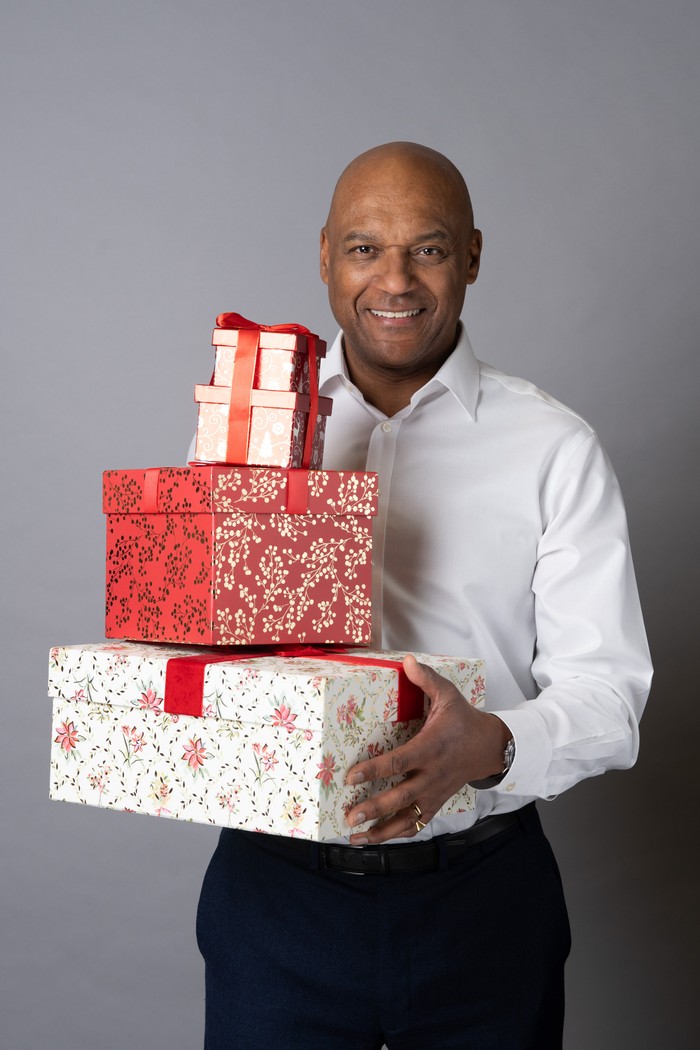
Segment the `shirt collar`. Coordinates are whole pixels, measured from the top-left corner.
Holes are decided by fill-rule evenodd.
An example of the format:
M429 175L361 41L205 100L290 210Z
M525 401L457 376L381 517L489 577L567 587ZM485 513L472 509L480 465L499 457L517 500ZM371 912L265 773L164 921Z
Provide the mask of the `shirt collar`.
M441 386L450 391L471 417L475 418L479 390L480 372L479 363L475 356L463 324L460 321L458 339L453 351L432 379L416 392L411 399L411 408ZM357 391L349 376L343 351L341 330L338 334L322 364L321 386L324 393L332 396L332 389L340 383L352 392Z

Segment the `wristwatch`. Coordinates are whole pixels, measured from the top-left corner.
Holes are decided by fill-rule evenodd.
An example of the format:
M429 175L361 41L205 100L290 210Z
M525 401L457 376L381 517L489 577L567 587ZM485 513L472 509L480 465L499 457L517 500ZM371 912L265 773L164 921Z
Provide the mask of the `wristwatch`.
M501 773L484 779L469 782L469 785L477 789L487 789L498 785L509 772L514 761L516 749L514 738L511 738L506 745L503 756L504 767Z

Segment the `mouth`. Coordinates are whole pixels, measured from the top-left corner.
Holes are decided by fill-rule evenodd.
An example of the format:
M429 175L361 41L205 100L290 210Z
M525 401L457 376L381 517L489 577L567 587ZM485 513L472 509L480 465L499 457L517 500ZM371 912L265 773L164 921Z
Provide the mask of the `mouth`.
M370 309L370 313L374 316L382 318L393 319L402 319L416 316L423 311L419 307L418 309L399 311L391 311Z

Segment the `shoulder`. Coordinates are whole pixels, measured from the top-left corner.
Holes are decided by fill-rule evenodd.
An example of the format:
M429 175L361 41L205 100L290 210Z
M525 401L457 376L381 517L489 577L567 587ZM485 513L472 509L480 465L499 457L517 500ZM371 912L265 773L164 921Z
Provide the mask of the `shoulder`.
M582 416L529 381L505 373L484 362L479 362L481 385L486 394L523 411L542 414L559 420L562 424L593 433L593 428Z
M576 444L586 442L597 443L597 436L593 427L579 414L529 381L506 373L484 362L479 362L480 376L480 387L477 411L477 418L484 422L493 422L501 428L510 428L524 435L526 431L533 440L539 435L545 441L570 441Z

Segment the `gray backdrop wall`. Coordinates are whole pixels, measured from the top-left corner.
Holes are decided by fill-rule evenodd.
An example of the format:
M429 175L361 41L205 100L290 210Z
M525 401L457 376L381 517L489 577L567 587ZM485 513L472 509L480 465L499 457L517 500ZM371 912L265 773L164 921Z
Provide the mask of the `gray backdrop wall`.
M331 338L335 330L317 274L317 237L337 173L353 155L378 142L407 137L451 155L469 181L486 244L481 275L464 314L479 357L533 380L589 418L600 432L621 477L657 673L637 768L584 784L542 809L564 872L574 932L566 1050L686 1050L697 1045L697 685L695 672L697 569L698 220L700 10L694 0L398 0L341 2L314 0L2 0L3 191L3 527L2 894L2 1046L14 1050L113 1050L124 1045L163 1050L202 1045L203 973L194 938L195 905L216 830L50 803L47 798L50 717L45 683L48 646L102 638L103 523L99 504L102 469L182 463L195 421L191 387L209 377L209 332L217 311L234 309L267 322L296 319Z

